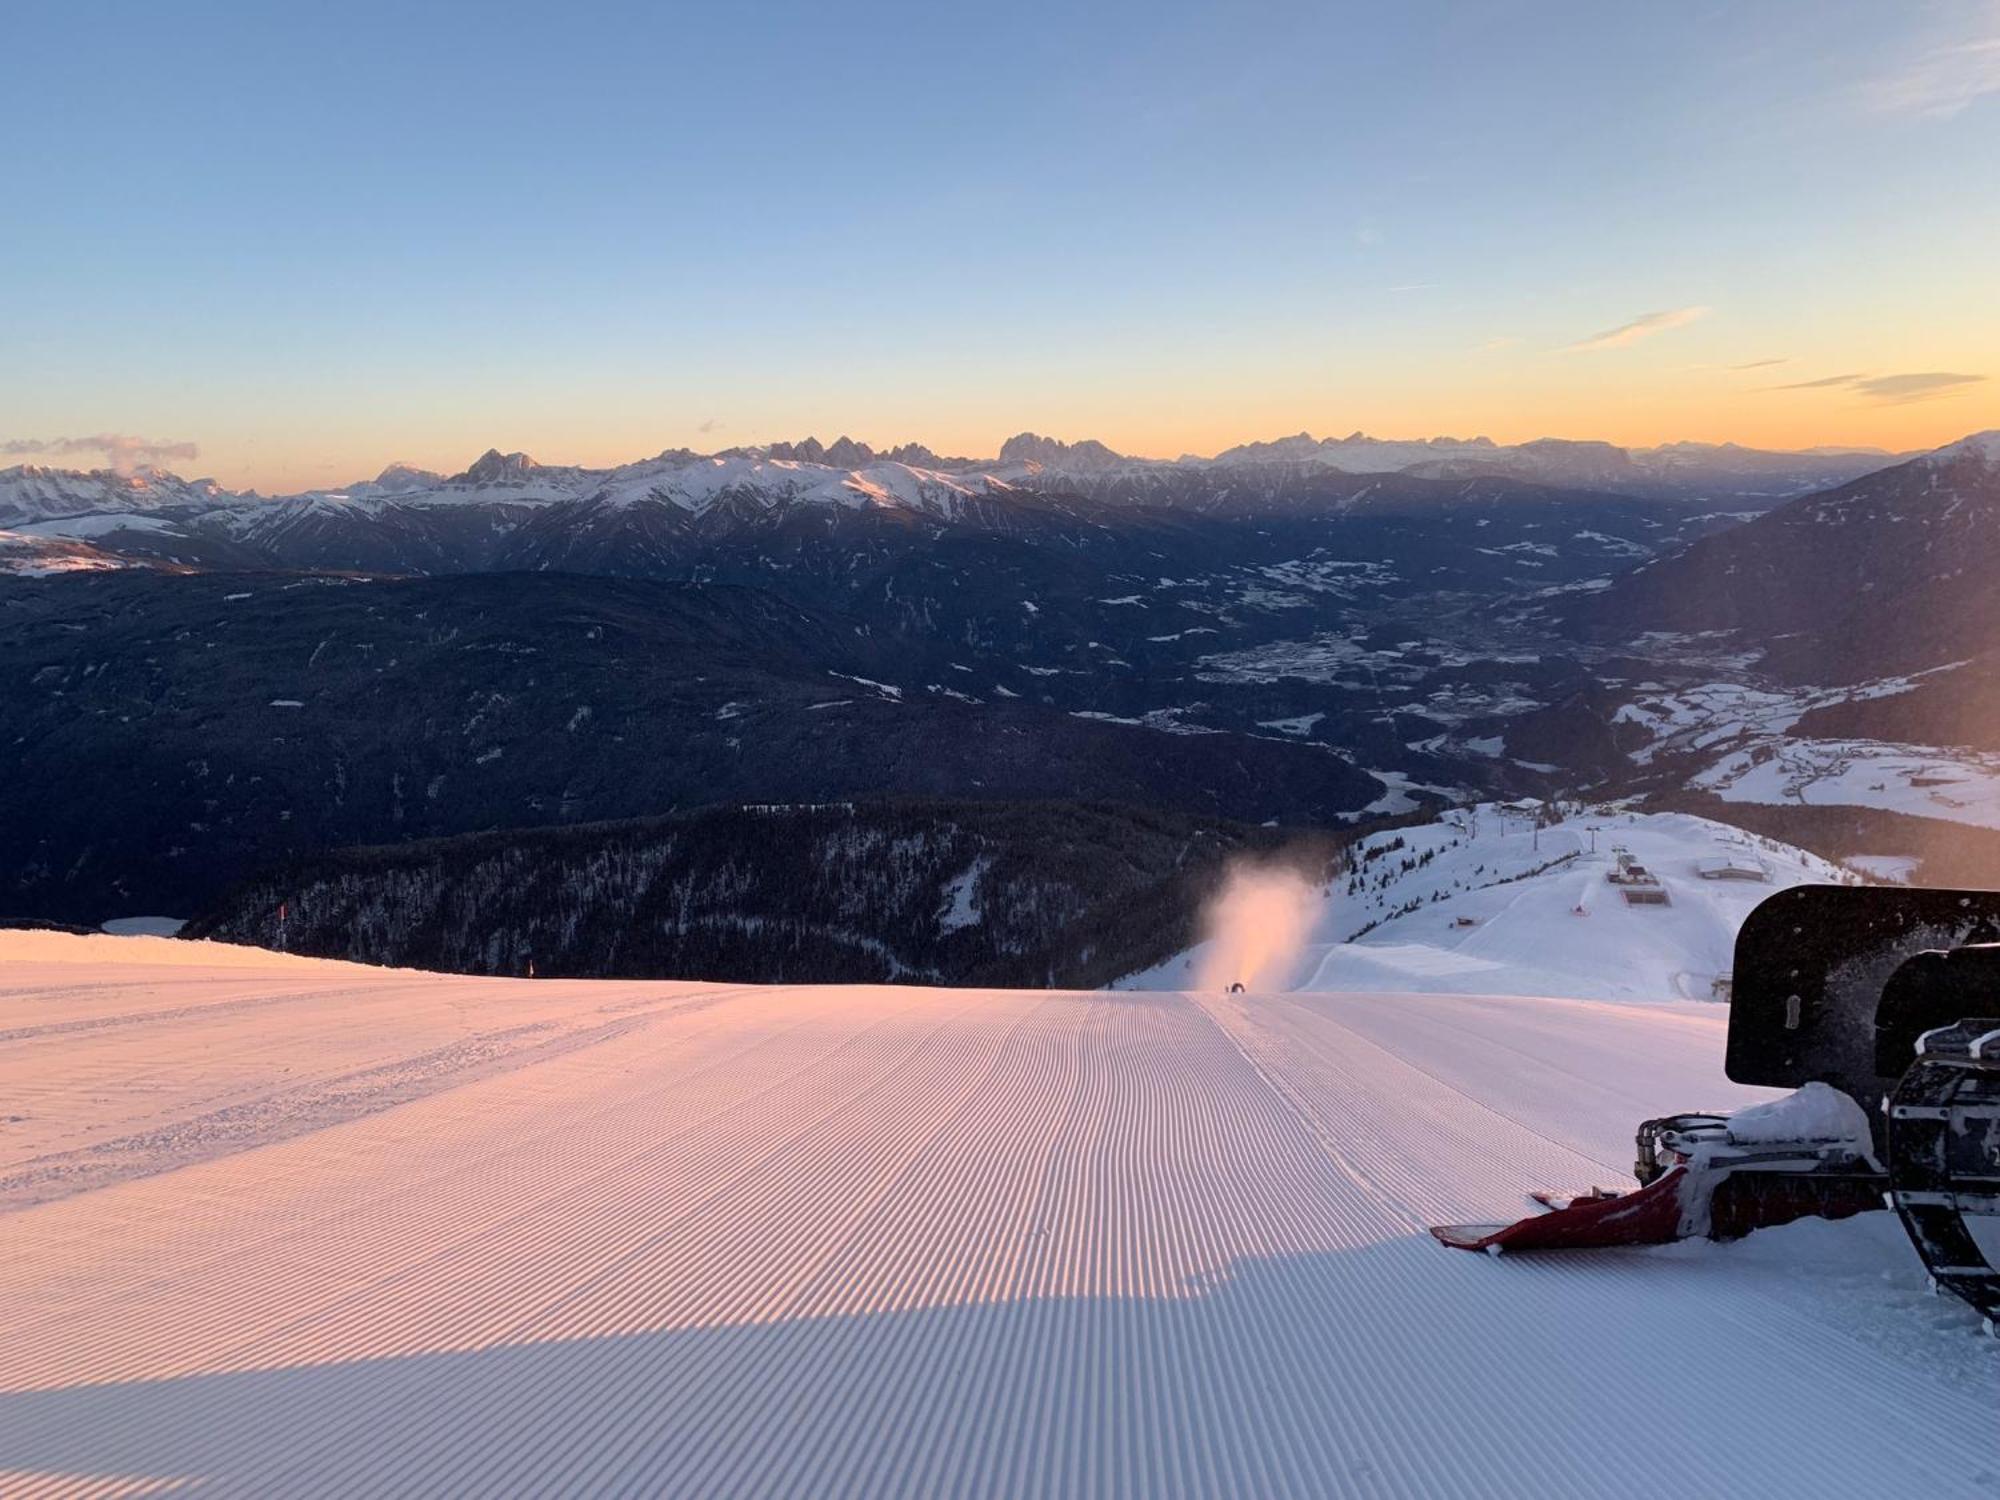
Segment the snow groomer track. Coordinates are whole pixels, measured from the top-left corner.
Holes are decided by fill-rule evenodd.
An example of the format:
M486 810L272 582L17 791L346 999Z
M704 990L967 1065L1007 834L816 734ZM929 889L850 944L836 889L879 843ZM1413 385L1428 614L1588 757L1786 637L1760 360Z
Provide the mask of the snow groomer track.
M1492 1259L1440 1249L1427 1224L1518 1217L1526 1189L1624 1183L1636 1121L1692 1102L1728 1108L1768 1096L1721 1079L1722 1009L1460 996L1082 994L471 980L373 970L157 940L0 933L0 1494L589 1493L847 1495L2000 1495L2000 1348L1956 1301L1931 1298L1891 1215L1794 1225L1735 1244Z

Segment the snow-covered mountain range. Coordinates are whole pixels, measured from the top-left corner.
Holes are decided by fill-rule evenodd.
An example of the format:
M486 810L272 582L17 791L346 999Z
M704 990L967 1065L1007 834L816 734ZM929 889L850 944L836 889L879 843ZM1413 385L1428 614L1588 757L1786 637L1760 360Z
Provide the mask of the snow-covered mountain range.
M1486 439L1381 440L1357 432L1344 438L1315 439L1308 434L1232 447L1212 458L1146 459L1122 455L1093 440L1066 442L1025 432L1008 440L993 460L943 458L918 443L881 451L845 436L826 446L814 438L705 455L681 448L609 469L540 464L524 453L491 449L458 474L446 475L400 463L346 486L275 497L227 490L211 479L188 480L158 469L77 471L27 465L0 470L0 528L77 516L182 509L262 509L313 504L602 501L614 504L656 499L697 513L727 497L753 497L765 505L802 500L849 506L891 505L950 514L965 496L1008 490L1102 489L1108 479L1146 477L1148 492L1170 496L1174 483L1213 485L1217 471L1324 470L1348 474L1404 473L1430 478L1502 477L1624 493L1655 493L1766 504L1885 466L1894 456L1869 450L1784 453L1688 442L1649 449L1549 439L1505 446Z
M0 470L0 528L76 515L146 512L176 507L202 509L256 500L254 492L231 492L210 479L186 480L164 470L143 468L130 472L67 469L22 463Z

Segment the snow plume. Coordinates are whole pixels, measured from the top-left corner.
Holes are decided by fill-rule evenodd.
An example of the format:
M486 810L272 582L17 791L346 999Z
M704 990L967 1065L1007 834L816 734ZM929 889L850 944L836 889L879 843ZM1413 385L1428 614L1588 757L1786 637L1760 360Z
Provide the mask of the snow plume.
M134 469L173 460L192 460L198 457L198 447L194 442L156 440L127 434L103 433L86 437L42 439L17 439L0 442L0 454L15 456L39 454L61 456L102 454L111 469L121 474L131 473Z
M1204 989L1221 989L1237 983L1248 989L1287 986L1291 970L1311 931L1321 892L1296 869L1281 863L1240 863L1232 867L1204 913L1204 940L1209 946L1198 983Z

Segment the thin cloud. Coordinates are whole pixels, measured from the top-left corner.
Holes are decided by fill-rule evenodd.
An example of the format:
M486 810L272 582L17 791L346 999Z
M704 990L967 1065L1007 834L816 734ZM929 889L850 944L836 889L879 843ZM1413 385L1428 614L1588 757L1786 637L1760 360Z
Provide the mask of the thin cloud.
M1958 34L1903 62L1899 67L1869 80L1864 95L1875 110L1887 114L1939 119L1953 117L1986 96L2000 92L2000 0L1989 0L1970 15Z
M721 428L723 424L719 419L709 418L697 424L697 432L704 434L713 433Z
M1788 357L1779 357L1754 360L1731 365L1727 368L1733 371L1745 371L1785 364L1789 362Z
M1518 346L1524 341L1518 336L1497 336L1488 339L1474 349L1475 353L1486 354L1495 353Z
M1891 375L1856 381L1856 389L1872 400L1894 404L1930 398L1963 386L1984 382L1984 375L1946 372L1929 372Z
M1856 373L1839 375L1808 381L1769 387L1773 390L1805 390L1839 388L1847 389L1879 404L1901 404L1933 398L1985 380L1985 375L1953 372L1911 372L1879 376Z
M1628 347L1655 334L1683 326L1705 317L1710 311L1709 307L1696 305L1670 310L1645 313L1628 322L1595 334L1568 346L1564 353L1589 353Z
M21 456L37 454L51 456L101 455L113 470L124 474L137 467L172 461L191 461L199 456L199 448L194 442L149 439L127 434L102 433L86 437L42 439L16 439L0 442L0 455Z
M1403 293L1437 288L1441 284L1434 282L1420 282L1392 285L1386 289L1392 293Z

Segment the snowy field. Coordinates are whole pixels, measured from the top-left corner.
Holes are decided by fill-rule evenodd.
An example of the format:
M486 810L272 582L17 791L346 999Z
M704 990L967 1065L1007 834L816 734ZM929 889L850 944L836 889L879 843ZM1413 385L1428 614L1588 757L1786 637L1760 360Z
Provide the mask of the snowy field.
M1865 807L1987 828L2000 828L2000 756L1970 750L1890 744L1878 741L1789 739L1753 749L1733 752L1689 783L1729 801L1783 805L1831 805Z
M1775 1230L1739 1244L1495 1260L1441 1249L1423 1231L1432 1222L1515 1217L1527 1188L1621 1182L1640 1117L1763 1097L1721 1079L1722 1008L1443 996L1004 992L485 980L367 969L151 938L0 933L0 1494L201 1493L205 1495L588 1493L850 1495L1985 1496L2000 1490L2000 1351L1958 1302L1930 1298L1890 1216Z
M2000 828L2000 756L1970 748L1916 745L1859 739L1796 738L1790 731L1810 711L1848 702L1894 696L1914 690L1922 679L1957 670L1961 662L1904 677L1891 677L1856 686L1769 691L1721 681L1671 692L1646 685L1614 716L1618 722L1642 726L1652 739L1632 755L1637 764L1653 764L1669 754L1707 757L1710 762L1686 783L1728 801L1775 805L1863 807L1988 828Z
M1357 865L1317 899L1300 943L1257 975L1257 988L1284 990L1511 994L1591 999L1712 1000L1731 969L1736 933L1751 910L1779 888L1853 878L1806 851L1691 815L1612 813L1583 816L1537 831L1531 820L1488 805L1451 811L1439 822L1372 836L1359 846ZM1182 989L1207 971L1215 945L1205 943L1117 984L1120 989ZM1659 878L1668 904L1633 906L1609 879L1621 849ZM1741 865L1763 879L1705 879L1701 870L1719 861Z

